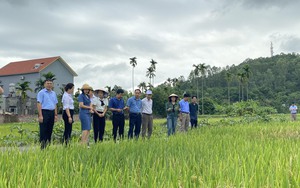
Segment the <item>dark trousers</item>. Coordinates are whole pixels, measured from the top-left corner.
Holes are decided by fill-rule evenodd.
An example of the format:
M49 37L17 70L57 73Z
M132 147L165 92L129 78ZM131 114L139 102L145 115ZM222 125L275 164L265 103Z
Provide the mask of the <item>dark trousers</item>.
M51 140L51 136L53 131L54 121L55 111L53 110L42 110L43 122L41 123L39 123L40 133L40 137L41 149L47 148L46 147L49 143L50 145Z
M129 139L133 138L133 133L134 131L134 135L137 139L139 137L141 126L141 113L130 113L129 118L130 118L129 121L129 126L128 137Z
M103 141L103 137L105 130L105 117L100 117L96 114L94 112L93 119L93 123L94 139L96 143L98 139L101 141ZM97 112L101 114L104 112Z
M191 128L197 128L197 121L198 123L197 119L192 119L190 120L191 124Z
M119 128L119 135L122 140L124 137L124 131L125 119L124 114L113 114L112 122L113 126L113 136L115 142L116 140L117 136L117 132Z
M68 144L71 137L72 127L73 122L73 118L74 110L70 110L69 109L72 120L72 123L69 123L68 115L67 114L65 110L63 112L62 118L63 116L64 125L65 127L63 137L63 143L64 143Z

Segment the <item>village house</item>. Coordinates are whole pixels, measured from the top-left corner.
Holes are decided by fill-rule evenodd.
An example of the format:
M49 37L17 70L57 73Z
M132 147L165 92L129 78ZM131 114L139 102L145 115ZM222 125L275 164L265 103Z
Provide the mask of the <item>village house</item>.
M26 102L26 113L33 114L36 109L36 97L37 93L34 92L36 87L36 82L41 78L43 74L50 72L54 74L56 79L54 81L54 90L57 94L61 93L61 89L68 83L74 83L74 77L78 75L72 69L60 56L55 56L57 57L52 57L37 59L13 62L9 63L0 69L0 86L5 90L2 96L2 100L0 105L2 112L4 111L11 112L16 114L20 114L20 102L19 98L16 94L15 88L17 84L26 81L30 82L30 87L33 91L33 92L29 91L27 92L28 98Z

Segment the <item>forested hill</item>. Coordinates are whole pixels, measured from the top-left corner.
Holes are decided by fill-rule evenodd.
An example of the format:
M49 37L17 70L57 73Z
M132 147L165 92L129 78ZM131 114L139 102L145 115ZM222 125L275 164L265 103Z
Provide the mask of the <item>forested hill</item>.
M201 101L202 91L201 93L202 84L203 82L203 92L205 100L210 101L218 105L228 105L228 96L230 99L231 103L243 100L251 99L259 101L262 105L275 107L280 112L288 113L288 106L294 101L298 104L300 104L300 55L293 53L291 54L282 54L271 57L252 59L247 59L239 65L228 66L224 68L207 66L204 71L197 76L195 76L195 70L192 70L188 79L184 80L177 78L167 80L166 82L154 89L158 92L167 92L162 95L172 92L182 95L183 92L187 92L193 95L197 95L197 82L198 84L198 89L199 101ZM228 91L228 85L229 87L229 94Z

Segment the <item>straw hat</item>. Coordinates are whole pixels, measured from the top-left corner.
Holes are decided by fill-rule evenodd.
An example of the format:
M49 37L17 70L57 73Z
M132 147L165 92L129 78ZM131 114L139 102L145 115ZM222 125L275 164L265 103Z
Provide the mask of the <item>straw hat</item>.
M82 90L87 89L88 90L92 90L92 87L87 84L83 84L82 88L80 89Z
M174 97L178 98L178 95L177 95L173 93L173 94L170 95L169 98Z

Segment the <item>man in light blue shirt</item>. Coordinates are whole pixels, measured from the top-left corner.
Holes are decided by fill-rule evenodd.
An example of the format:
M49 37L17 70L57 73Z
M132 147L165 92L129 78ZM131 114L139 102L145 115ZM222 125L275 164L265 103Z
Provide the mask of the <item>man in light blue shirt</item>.
M133 138L133 133L134 131L134 135L137 139L139 137L141 126L141 118L142 102L140 98L141 93L141 89L137 89L133 92L135 92L135 95L131 97L127 100L127 107L129 110L129 126L128 137L129 139Z
M297 107L295 104L295 102L293 102L293 103L290 107L289 109L291 113L291 117L292 121L296 121Z
M52 89L53 87L53 81L50 79L46 79L44 82L44 89L38 92L37 99L38 118L39 122L40 134L41 149L43 149L51 142L51 138L54 124L55 121L57 121L57 108L56 106L58 102L56 94Z
M179 116L181 123L181 131L184 132L188 131L189 124L190 120L190 114L189 103L189 99L190 95L186 93L185 95L184 93L184 98L179 102L180 110L180 116Z

